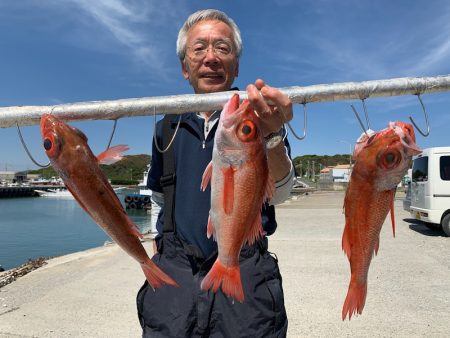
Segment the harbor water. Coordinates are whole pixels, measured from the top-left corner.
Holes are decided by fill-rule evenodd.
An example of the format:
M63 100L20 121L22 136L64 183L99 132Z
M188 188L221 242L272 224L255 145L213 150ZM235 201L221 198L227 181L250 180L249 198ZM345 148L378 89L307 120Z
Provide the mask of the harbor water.
M0 265L5 269L11 269L35 258L58 256L104 245L106 241L111 241L107 234L85 213L73 198L23 197L25 198L14 198L0 199ZM143 234L151 228L151 215L144 210L127 210L128 215L139 227ZM130 189L117 194L123 204L125 194L130 193Z

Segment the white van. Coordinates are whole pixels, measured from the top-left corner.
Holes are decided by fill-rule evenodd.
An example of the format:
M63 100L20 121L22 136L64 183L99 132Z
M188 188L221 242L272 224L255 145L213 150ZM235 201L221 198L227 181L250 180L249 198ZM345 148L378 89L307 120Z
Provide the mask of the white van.
M411 202L410 211L412 216L427 223L431 223L440 224L446 235L450 237L450 147L434 147L425 149L421 152L423 153L413 158L411 193Z

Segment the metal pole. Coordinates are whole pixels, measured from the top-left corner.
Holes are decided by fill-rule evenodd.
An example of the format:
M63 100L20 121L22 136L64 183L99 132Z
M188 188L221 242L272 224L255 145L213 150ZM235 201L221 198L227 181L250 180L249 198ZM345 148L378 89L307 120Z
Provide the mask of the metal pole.
M188 112L209 111L221 109L224 103L232 96L233 92L222 92L206 94L192 94L103 101L84 102L63 104L54 106L17 106L0 108L0 128L13 127L16 123L20 126L39 124L40 116L45 113L51 113L67 121L80 120L113 120L125 117L172 113L179 114ZM450 75L432 77L411 77L369 81L328 84L322 84L303 87L299 86L280 88L295 104L307 103L380 97L441 92L450 91ZM237 92L243 100L247 97L246 91Z
M347 143L349 146L349 164L351 168L352 162L352 143L348 141L344 140L338 140L338 142Z

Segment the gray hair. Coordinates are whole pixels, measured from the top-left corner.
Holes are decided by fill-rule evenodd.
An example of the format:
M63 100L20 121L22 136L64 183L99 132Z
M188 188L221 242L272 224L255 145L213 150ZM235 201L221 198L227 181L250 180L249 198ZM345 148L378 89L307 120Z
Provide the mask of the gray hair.
M233 34L233 40L236 50L236 55L238 59L241 54L243 46L242 45L242 41L240 31L234 21L223 12L218 10L212 9L207 9L198 11L190 15L185 22L179 32L176 45L176 51L179 58L182 62L184 60L186 52L187 34L192 27L196 24L201 21L210 20L215 20L223 22L228 25L231 29Z

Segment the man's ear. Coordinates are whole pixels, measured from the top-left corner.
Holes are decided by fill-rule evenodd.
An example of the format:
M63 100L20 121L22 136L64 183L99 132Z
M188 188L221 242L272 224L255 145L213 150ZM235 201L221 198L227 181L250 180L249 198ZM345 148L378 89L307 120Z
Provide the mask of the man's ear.
M189 80L189 74L188 69L186 65L184 60L182 61L181 62L181 66L183 77L187 80Z

